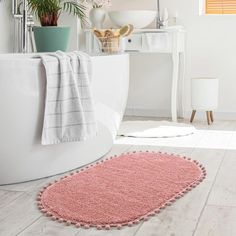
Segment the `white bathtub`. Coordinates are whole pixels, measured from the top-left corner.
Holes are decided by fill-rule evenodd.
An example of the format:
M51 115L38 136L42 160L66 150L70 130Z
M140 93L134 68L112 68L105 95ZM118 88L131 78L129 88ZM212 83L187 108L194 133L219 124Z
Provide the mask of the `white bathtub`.
M112 146L125 109L128 94L129 76L129 57L127 54L106 56L92 56L92 88L95 104L96 115L99 129L97 137L88 141L46 146L41 146L41 137L43 121L44 107L45 83L45 73L39 59L33 58L33 55L6 54L0 56L0 185L27 181L61 173L74 169L94 161L100 158L110 150Z

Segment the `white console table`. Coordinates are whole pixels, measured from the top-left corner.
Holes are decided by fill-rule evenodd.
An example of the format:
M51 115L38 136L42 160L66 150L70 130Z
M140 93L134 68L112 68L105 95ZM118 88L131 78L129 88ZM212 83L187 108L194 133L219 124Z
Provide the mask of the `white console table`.
M172 121L177 122L177 116L178 110L181 117L183 113L182 97L183 91L178 94L180 88L179 83L181 80L183 85L184 74L185 68L185 30L181 27L170 27L163 29L145 29L135 30L132 35L123 39L122 45L125 52L134 53L168 53L172 55L173 68L172 73L171 103L171 109ZM94 38L93 34L88 30L85 31L86 39L86 51L90 53L98 52L99 48L97 42ZM179 106L177 105L179 102ZM182 85L181 88L182 91Z

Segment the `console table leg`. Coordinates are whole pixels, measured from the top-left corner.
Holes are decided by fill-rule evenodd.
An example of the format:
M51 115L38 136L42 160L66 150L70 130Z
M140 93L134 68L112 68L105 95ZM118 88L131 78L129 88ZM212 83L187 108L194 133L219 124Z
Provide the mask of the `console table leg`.
M177 109L180 117L183 118L184 116L184 102L183 97L184 99L185 85L185 61L186 63L185 55L185 51L184 51L180 53L180 66L179 70L180 70L179 76L180 76L179 80L179 84L178 88L179 88L178 100L179 108Z
M172 54L173 66L172 82L172 86L171 103L171 108L172 120L173 122L177 122L177 96L178 86L179 68L179 53L174 53Z

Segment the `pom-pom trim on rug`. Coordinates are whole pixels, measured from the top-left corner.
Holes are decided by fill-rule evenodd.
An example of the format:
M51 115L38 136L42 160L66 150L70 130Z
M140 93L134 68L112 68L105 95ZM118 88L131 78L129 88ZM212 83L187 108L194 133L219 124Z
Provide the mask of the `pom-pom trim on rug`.
M59 223L63 223L67 226L73 225L78 228L82 227L86 229L93 227L97 228L99 230L110 230L111 228L115 228L120 229L125 226L129 226L130 227L134 225L138 224L142 221L146 221L150 218L158 214L162 211L167 207L172 205L175 201L181 198L190 191L194 188L198 186L206 177L206 171L205 167L197 161L187 157L178 155L159 152L154 152L146 151L146 153L152 153L177 157L182 158L188 161L193 163L200 169L201 173L199 179L193 182L181 191L177 193L174 197L170 198L166 203L152 211L134 220L125 222L121 224L89 224L85 222L80 222L67 220L67 219L56 216L50 211L46 209L43 205L42 200L42 196L45 190L50 187L54 185L60 181L87 170L93 167L101 164L114 158L119 157L123 155L127 155L137 153L145 153L144 151L135 151L131 152L127 152L120 155L115 155L108 158L103 159L92 164L90 164L80 169L62 177L58 180L49 183L40 190L37 196L37 205L39 210L46 216L50 218L54 221L58 221Z

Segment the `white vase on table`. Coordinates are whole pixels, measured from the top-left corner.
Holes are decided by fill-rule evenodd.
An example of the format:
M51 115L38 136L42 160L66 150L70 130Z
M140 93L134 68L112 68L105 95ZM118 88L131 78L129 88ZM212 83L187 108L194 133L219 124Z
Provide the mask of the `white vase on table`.
M93 27L98 28L103 28L103 24L106 16L106 11L102 8L92 8L90 11L89 17Z

